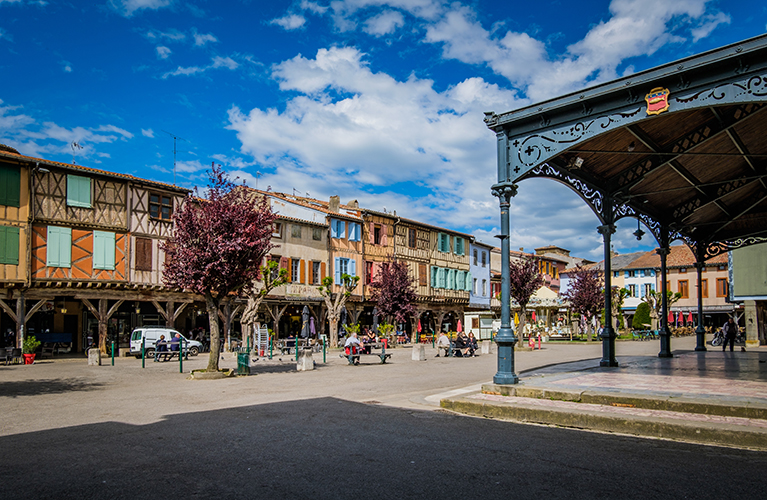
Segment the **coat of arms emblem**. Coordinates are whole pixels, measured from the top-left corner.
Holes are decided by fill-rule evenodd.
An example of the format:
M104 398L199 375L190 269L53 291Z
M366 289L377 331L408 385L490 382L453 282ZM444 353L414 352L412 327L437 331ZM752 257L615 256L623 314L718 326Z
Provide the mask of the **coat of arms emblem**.
M653 89L647 94L645 98L647 105L647 115L657 115L669 109L669 103L668 99L670 91L666 88L658 87Z

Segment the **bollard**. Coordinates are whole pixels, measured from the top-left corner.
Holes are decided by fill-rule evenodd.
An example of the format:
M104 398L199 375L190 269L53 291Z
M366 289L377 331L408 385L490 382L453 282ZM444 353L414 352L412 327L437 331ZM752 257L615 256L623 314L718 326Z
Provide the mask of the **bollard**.
M142 368L145 368L145 337L144 339L142 335L142 345L141 349L142 357Z
M179 373L183 373L183 364L184 344L183 346L184 339L180 338L182 339L179 339L179 369L180 369Z
M250 334L247 339L246 346L247 350L246 352L250 353Z
M538 350L542 349L541 348L541 336L539 333L538 338Z
M325 339L322 340L323 358L323 364L327 363L326 362L327 345L326 344Z
M269 359L271 360L273 356L273 337L271 334L269 337Z
M112 347L111 352L111 365L114 366L114 360L115 348L114 341L112 341L111 346Z

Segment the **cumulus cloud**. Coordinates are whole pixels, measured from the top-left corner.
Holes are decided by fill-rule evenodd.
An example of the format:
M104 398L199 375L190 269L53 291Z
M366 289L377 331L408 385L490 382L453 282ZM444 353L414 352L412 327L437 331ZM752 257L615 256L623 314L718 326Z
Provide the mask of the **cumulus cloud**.
M166 59L170 56L171 52L171 49L165 46L158 46L156 47L157 57L160 59Z
M109 5L117 12L126 17L131 17L137 12L143 10L156 10L170 6L172 4L172 0L109 0Z
M721 24L729 24L731 20L730 16L722 12L718 12L714 14L703 17L703 23L698 27L691 30L691 34L693 35L693 41L696 42L708 36L715 28Z
M165 79L171 76L176 76L183 75L188 76L205 72L212 69L225 68L233 71L239 67L239 63L238 63L230 57L214 56L211 60L211 64L206 66L178 67L176 70L164 73L162 78Z
M404 25L404 18L403 14L397 11L389 10L385 10L379 14L368 19L364 24L363 30L369 34L376 36L381 36L393 33L397 29Z
M143 35L151 41L167 40L173 42L180 42L185 40L187 36L186 34L175 29L172 29L164 32L153 30L147 32Z
M143 136L151 138L155 138L154 133L152 129L141 129L141 132Z
M289 14L282 17L271 20L269 24L274 24L280 26L284 29L289 31L298 29L304 26L306 22L306 18L304 16L296 14Z

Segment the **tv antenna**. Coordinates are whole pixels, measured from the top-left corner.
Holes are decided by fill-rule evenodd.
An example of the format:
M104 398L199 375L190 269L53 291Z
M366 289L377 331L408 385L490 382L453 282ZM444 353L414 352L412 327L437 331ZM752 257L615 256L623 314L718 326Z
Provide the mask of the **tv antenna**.
M185 139L178 136L170 132L160 129L165 133L172 137L174 142L173 143L173 184L176 185L176 163L177 147L176 149L177 139L187 142Z
M72 164L76 164L76 151L79 150L83 149L81 145L76 141L74 141L70 144L73 154Z

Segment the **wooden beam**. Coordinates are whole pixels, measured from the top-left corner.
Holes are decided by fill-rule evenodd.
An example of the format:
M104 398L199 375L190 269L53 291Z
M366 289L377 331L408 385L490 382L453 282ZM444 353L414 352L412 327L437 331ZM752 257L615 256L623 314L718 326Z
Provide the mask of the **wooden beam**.
M0 308L2 308L11 318L14 323L18 322L16 314L6 303L3 299L0 299Z
M80 299L83 303L97 319L97 321L99 317L99 313L98 311L87 298L80 298Z

